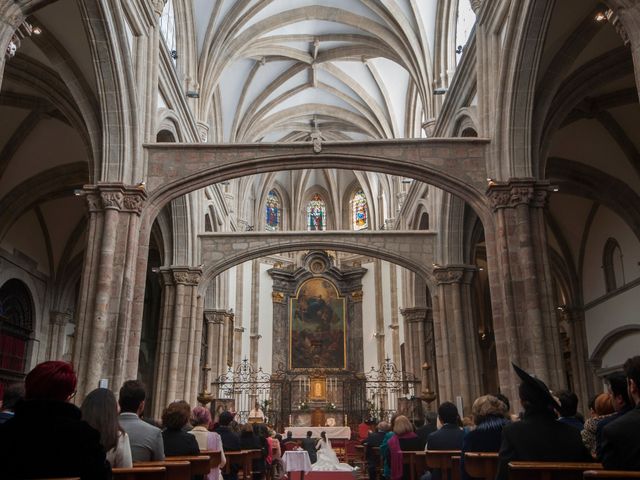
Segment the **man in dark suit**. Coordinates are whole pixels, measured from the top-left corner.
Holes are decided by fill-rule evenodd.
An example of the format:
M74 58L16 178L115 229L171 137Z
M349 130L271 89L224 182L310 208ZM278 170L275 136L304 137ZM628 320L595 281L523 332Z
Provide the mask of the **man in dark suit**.
M515 365L513 366L522 381L519 388L519 395L524 411L523 420L505 426L503 429L496 480L508 480L508 463L512 461L549 461L584 462L592 460L582 442L579 430L570 425L557 421L554 409L558 410L560 406L542 381L533 377Z
M424 449L426 445L428 436L429 435L437 430L437 425L435 419L432 423L426 420L418 419L414 421L415 428L415 432L419 439L421 444L419 449Z
M380 455L379 451L374 448L380 446L386 434L390 429L390 423L381 420L378 424L375 432L371 432L367 437L363 443L365 447L365 452L368 468L369 480L376 480L377 476L377 470L380 463Z
M624 365L624 369L627 380L629 395L635 406L632 410L605 426L602 433L601 459L605 469L640 470L640 356L636 356L627 360Z
M302 448L308 452L309 457L311 464L316 463L317 459L316 440L312 439L312 431L308 431L306 438L302 440L301 444Z
M298 445L298 443L293 439L291 431L287 431L286 438L282 443L283 443L284 451L287 451L295 449Z
M629 397L627 385L627 379L623 372L616 372L606 377L608 388L613 400L613 405L616 413L602 419L598 424L596 432L596 454L599 460L602 458L602 432L606 426L632 410L633 406Z
M242 449L239 436L230 428L230 425L233 420L234 415L226 410L219 414L218 426L214 431L220 435L222 442L224 451L237 451ZM224 480L236 480L238 471L239 471L241 466L237 464L231 464L230 473L224 473L223 476Z
M459 425L459 414L456 405L451 402L443 402L438 409L438 417L443 427L427 436L426 450L461 450L464 432Z

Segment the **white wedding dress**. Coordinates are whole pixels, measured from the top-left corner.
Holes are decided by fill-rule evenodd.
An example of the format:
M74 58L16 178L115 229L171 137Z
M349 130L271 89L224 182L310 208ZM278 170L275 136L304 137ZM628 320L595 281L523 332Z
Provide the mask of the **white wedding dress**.
M321 438L316 446L317 452L317 461L312 466L312 471L353 471L353 467L345 463L340 463L334 450L332 449L330 440L325 441Z

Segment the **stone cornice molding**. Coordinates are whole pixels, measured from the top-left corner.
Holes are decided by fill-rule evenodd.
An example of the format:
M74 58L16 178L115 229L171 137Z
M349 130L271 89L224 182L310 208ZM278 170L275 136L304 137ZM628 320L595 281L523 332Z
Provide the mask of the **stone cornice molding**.
M410 307L408 308L400 309L400 313L405 319L409 323L418 323L426 321L427 315L431 309L426 307Z
M514 208L520 205L525 205L536 208L542 208L546 207L550 186L548 181L537 181L532 178L524 178L522 179L511 179L506 182L497 182L490 179L487 194L491 207L494 211L505 208Z
M244 327L234 327L234 332L242 333L246 330L245 329Z
M143 185L130 186L119 183L102 183L95 185L84 185L84 192L87 198L88 206L90 212L98 212L106 210L113 210L137 214L140 215L144 207L146 201L147 195Z
M471 265L448 265L450 266L436 267L433 272L437 282L437 284L450 284L459 283L470 284L477 267Z

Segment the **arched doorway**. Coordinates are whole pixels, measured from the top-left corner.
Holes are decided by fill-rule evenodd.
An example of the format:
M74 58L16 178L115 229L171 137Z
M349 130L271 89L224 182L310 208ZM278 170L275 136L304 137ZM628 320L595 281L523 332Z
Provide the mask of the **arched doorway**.
M29 340L33 331L34 307L32 296L27 286L21 281L17 279L11 279L4 283L0 289L0 383L6 383L22 379L25 373L29 351Z

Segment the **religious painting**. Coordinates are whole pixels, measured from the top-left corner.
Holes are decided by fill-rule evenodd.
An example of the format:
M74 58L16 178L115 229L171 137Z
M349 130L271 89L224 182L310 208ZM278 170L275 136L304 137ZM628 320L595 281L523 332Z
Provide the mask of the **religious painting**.
M345 299L339 296L336 286L328 280L321 278L313 278L303 283L298 290L296 297L290 298L290 368L329 368L342 369L346 368L346 326Z
M221 413L225 411L235 412L235 399L213 399L210 405L210 411L214 422L217 422Z
M311 377L310 379L309 400L326 400L326 377Z

